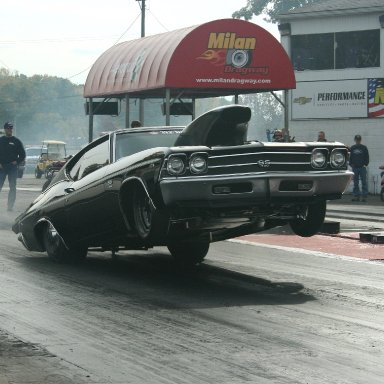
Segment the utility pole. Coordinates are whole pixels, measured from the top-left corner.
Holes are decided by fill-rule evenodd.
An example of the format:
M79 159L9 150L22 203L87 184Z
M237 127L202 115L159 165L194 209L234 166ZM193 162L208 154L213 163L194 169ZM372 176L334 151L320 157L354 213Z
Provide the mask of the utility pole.
M145 37L145 0L135 0L141 3L141 6L139 3L139 5L141 9L141 37Z
M145 4L145 0L135 0L138 1L140 4L139 5L141 9L141 36L142 38L145 37L145 9L146 5ZM139 101L139 119L144 126L144 100L140 98Z

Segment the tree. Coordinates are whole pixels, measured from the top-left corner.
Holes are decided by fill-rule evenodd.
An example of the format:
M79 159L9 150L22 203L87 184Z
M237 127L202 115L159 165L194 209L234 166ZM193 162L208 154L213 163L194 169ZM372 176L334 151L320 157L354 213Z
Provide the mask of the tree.
M87 118L84 112L84 99L82 94L83 90L81 86L76 85L65 79L43 75L36 75L29 77L0 67L0 125L8 120L14 122L16 135L22 140L25 145L38 145L42 140L47 139L67 140L74 135L87 138Z
M268 140L269 136L268 132L272 133L275 129L282 129L284 125L284 112L281 105L270 92L266 92L264 93L260 93L244 95L240 96L241 103L250 107L252 111L252 118L249 124L248 133L248 139L254 139L262 141ZM280 94L276 95L281 98Z
M243 18L246 20L250 20L255 15L263 15L266 21L276 23L278 14L286 13L291 10L305 6L311 4L320 2L322 0L247 0L247 5L239 10L233 13L232 17L237 18Z

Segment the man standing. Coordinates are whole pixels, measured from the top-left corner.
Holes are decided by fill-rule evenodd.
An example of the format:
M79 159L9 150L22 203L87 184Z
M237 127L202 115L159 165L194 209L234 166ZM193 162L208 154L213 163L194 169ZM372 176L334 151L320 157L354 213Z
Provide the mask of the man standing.
M325 142L327 141L325 136L325 132L324 131L320 131L319 130L318 135L317 141L320 142Z
M367 197L368 192L367 181L367 167L369 163L369 153L367 147L361 143L362 140L361 135L356 134L354 138L355 144L351 146L350 152L350 156L349 163L352 168L354 175L353 182L354 180L353 196L354 194L352 201L360 201L360 197L364 203ZM360 193L359 183L360 179L362 188Z
M18 175L18 165L24 163L26 155L22 142L13 135L13 124L7 121L4 125L5 136L0 137L0 193L6 178L8 176L9 187L8 200L8 211L12 211L13 209L16 198L16 183Z

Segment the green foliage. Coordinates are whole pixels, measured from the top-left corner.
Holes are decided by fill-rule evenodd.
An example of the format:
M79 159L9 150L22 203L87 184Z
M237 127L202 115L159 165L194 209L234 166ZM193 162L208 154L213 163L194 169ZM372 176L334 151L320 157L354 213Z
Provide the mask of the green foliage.
M237 18L243 18L246 20L251 20L254 15L261 15L265 16L265 20L275 23L279 14L285 13L293 9L302 7L311 4L316 3L322 0L247 0L246 6L237 11L233 13L232 17Z
M29 77L16 73L12 73L1 67L0 72L0 125L8 120L13 122L15 126L15 135L19 137L25 145L39 144L43 139L70 140L74 134L78 135L82 131L81 136L87 137L87 119L85 115L83 106L84 100L82 94L83 90L82 86L75 85L65 79L55 77L36 75ZM80 131L79 127L85 127Z

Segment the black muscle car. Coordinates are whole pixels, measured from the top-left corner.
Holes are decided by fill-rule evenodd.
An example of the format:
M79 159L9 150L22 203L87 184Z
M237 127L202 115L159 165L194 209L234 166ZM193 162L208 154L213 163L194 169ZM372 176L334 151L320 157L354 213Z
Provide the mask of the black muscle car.
M321 142L272 143L247 140L247 125L252 114L248 106L232 105L214 109L200 116L185 127L160 127L123 129L109 133L95 140L71 158L55 176L48 187L14 223L13 230L28 250L45 252L56 261L76 260L85 257L89 249L98 250L146 249L156 246L166 246L179 263L194 264L201 262L207 254L210 243L265 230L289 223L295 234L302 236L311 236L318 232L324 221L327 200L340 199L353 174L347 170L348 148L341 143Z

